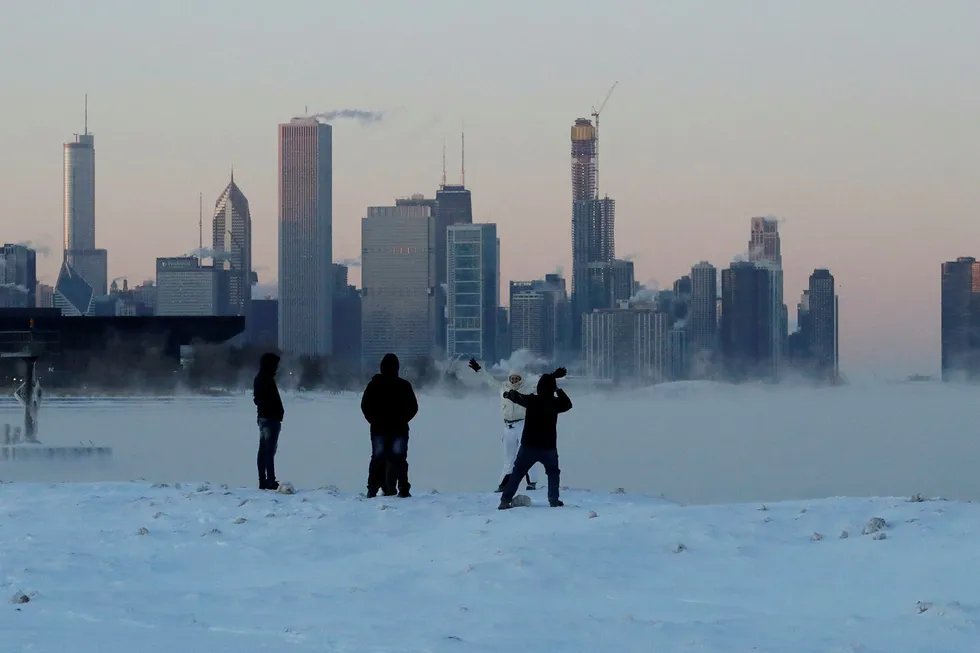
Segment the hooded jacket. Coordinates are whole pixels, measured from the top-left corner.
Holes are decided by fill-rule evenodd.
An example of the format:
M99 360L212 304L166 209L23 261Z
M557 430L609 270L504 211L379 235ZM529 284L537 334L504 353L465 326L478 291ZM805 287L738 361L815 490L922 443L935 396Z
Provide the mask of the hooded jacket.
M409 423L418 412L417 398L410 382L398 376L399 362L396 355L389 353L384 356L381 362L379 374L375 374L364 390L361 402L362 413L369 424L371 434L397 437L409 435Z
M520 391L526 384L534 387L540 378L534 375L526 375L515 370L510 372L507 380L501 382L481 368L478 374L485 383L491 387L498 389L500 396L500 408L502 417L505 422L525 420L525 408L505 398L504 394L511 390ZM519 373L522 377L522 382L515 384L509 383L509 376Z
M264 353L260 359L260 368L253 382L253 401L257 408L257 418L282 422L284 415L284 410L280 395L275 378L278 368L280 357L272 353Z
M526 408L526 416L520 445L531 448L549 450L557 449L557 423L559 414L569 411L572 407L572 402L562 389L558 388L555 378L547 373L538 380L536 394L525 395L515 391L508 392L509 399Z

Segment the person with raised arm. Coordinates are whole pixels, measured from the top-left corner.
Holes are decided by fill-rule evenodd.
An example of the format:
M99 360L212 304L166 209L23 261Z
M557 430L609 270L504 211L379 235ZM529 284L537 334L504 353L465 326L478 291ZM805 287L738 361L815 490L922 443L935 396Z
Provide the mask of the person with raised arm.
M504 394L508 399L525 408L526 412L520 447L516 458L512 475L502 494L499 509L510 509L522 475L536 463L542 464L546 472L548 484L548 499L551 507L560 507L564 505L559 496L560 472L557 445L557 416L572 409L572 402L564 391L557 386L556 379L566 376L564 368L560 368L552 374L545 374L538 381L535 394L523 394L515 390L509 390Z
M519 370L511 370L507 380L503 383L481 368L477 360L471 359L468 366L488 385L498 390L500 394L500 405L503 422L503 430L501 438L504 459L502 473L502 478L495 492L502 492L510 479L520 442L519 428L525 417L525 408L505 398L506 392L510 390L520 390L524 384L524 377ZM522 476L526 481L527 490L535 490L537 486L538 471L536 467L532 467ZM533 385L539 378L532 375L528 382Z

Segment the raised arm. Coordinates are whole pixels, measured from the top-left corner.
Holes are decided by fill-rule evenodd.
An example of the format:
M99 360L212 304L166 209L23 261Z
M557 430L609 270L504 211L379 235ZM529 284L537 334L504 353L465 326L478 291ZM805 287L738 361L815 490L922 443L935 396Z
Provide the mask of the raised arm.
M572 407L572 403L570 399L563 389L558 388L556 392L556 396L558 404L558 413L563 413L569 411Z
M506 391L503 396L514 403L526 408L528 407L530 395L526 395L514 390Z
M480 379L482 381L487 385L493 388L498 388L504 384L485 371L474 358L468 362L468 367L474 371Z

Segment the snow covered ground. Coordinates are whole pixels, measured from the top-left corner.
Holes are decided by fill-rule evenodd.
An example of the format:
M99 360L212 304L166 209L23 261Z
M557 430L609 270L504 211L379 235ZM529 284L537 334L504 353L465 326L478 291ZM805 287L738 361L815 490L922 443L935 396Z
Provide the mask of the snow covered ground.
M559 440L564 482L572 487L609 491L619 488L690 504L746 502L821 498L831 496L906 496L916 493L953 499L980 500L980 430L975 387L923 382L857 385L820 389L681 383L608 396L570 388L574 409L561 419ZM238 486L254 486L257 432L251 398L244 394L228 398L50 400L41 408L40 438L51 443L95 442L115 447L110 465L0 465L0 479L24 481L102 480L166 482L206 480ZM484 388L461 399L430 395L420 395L420 412L412 427L409 457L412 482L419 491L482 492L496 487L501 465L499 403L491 390ZM286 415L277 462L280 477L301 487L338 486L343 492L362 492L366 478L369 440L356 395L285 396ZM0 404L0 423L22 420L13 403Z
M196 484L161 487L137 482L85 484L0 484L0 592L13 601L0 603L0 639L4 651L127 653L312 651L459 652L633 652L662 651L808 653L976 652L980 636L980 546L980 507L966 503L896 499L833 499L782 503L684 507L639 495L567 490L564 509L548 509L539 490L533 506L499 513L494 494L419 494L411 499L366 499L332 490L301 490L292 495ZM886 522L879 533L861 534L875 516Z

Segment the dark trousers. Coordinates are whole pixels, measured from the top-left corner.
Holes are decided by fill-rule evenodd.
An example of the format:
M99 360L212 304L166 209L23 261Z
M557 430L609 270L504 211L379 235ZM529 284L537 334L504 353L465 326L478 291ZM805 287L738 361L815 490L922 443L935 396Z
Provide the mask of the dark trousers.
M260 483L267 482L276 481L274 461L277 450L278 441L281 429L281 421L259 418L258 423L260 435L257 457L257 466Z
M541 463L546 472L548 484L548 498L551 502L559 500L560 471L557 449L542 449L526 447L522 444L519 448L512 473L504 490L501 497L501 503L509 503L515 495L522 480L534 464Z
M390 436L371 434L372 453L369 468L367 487L369 492L380 490L389 495L395 494L397 488L398 493L407 494L410 489L407 458L408 436Z

